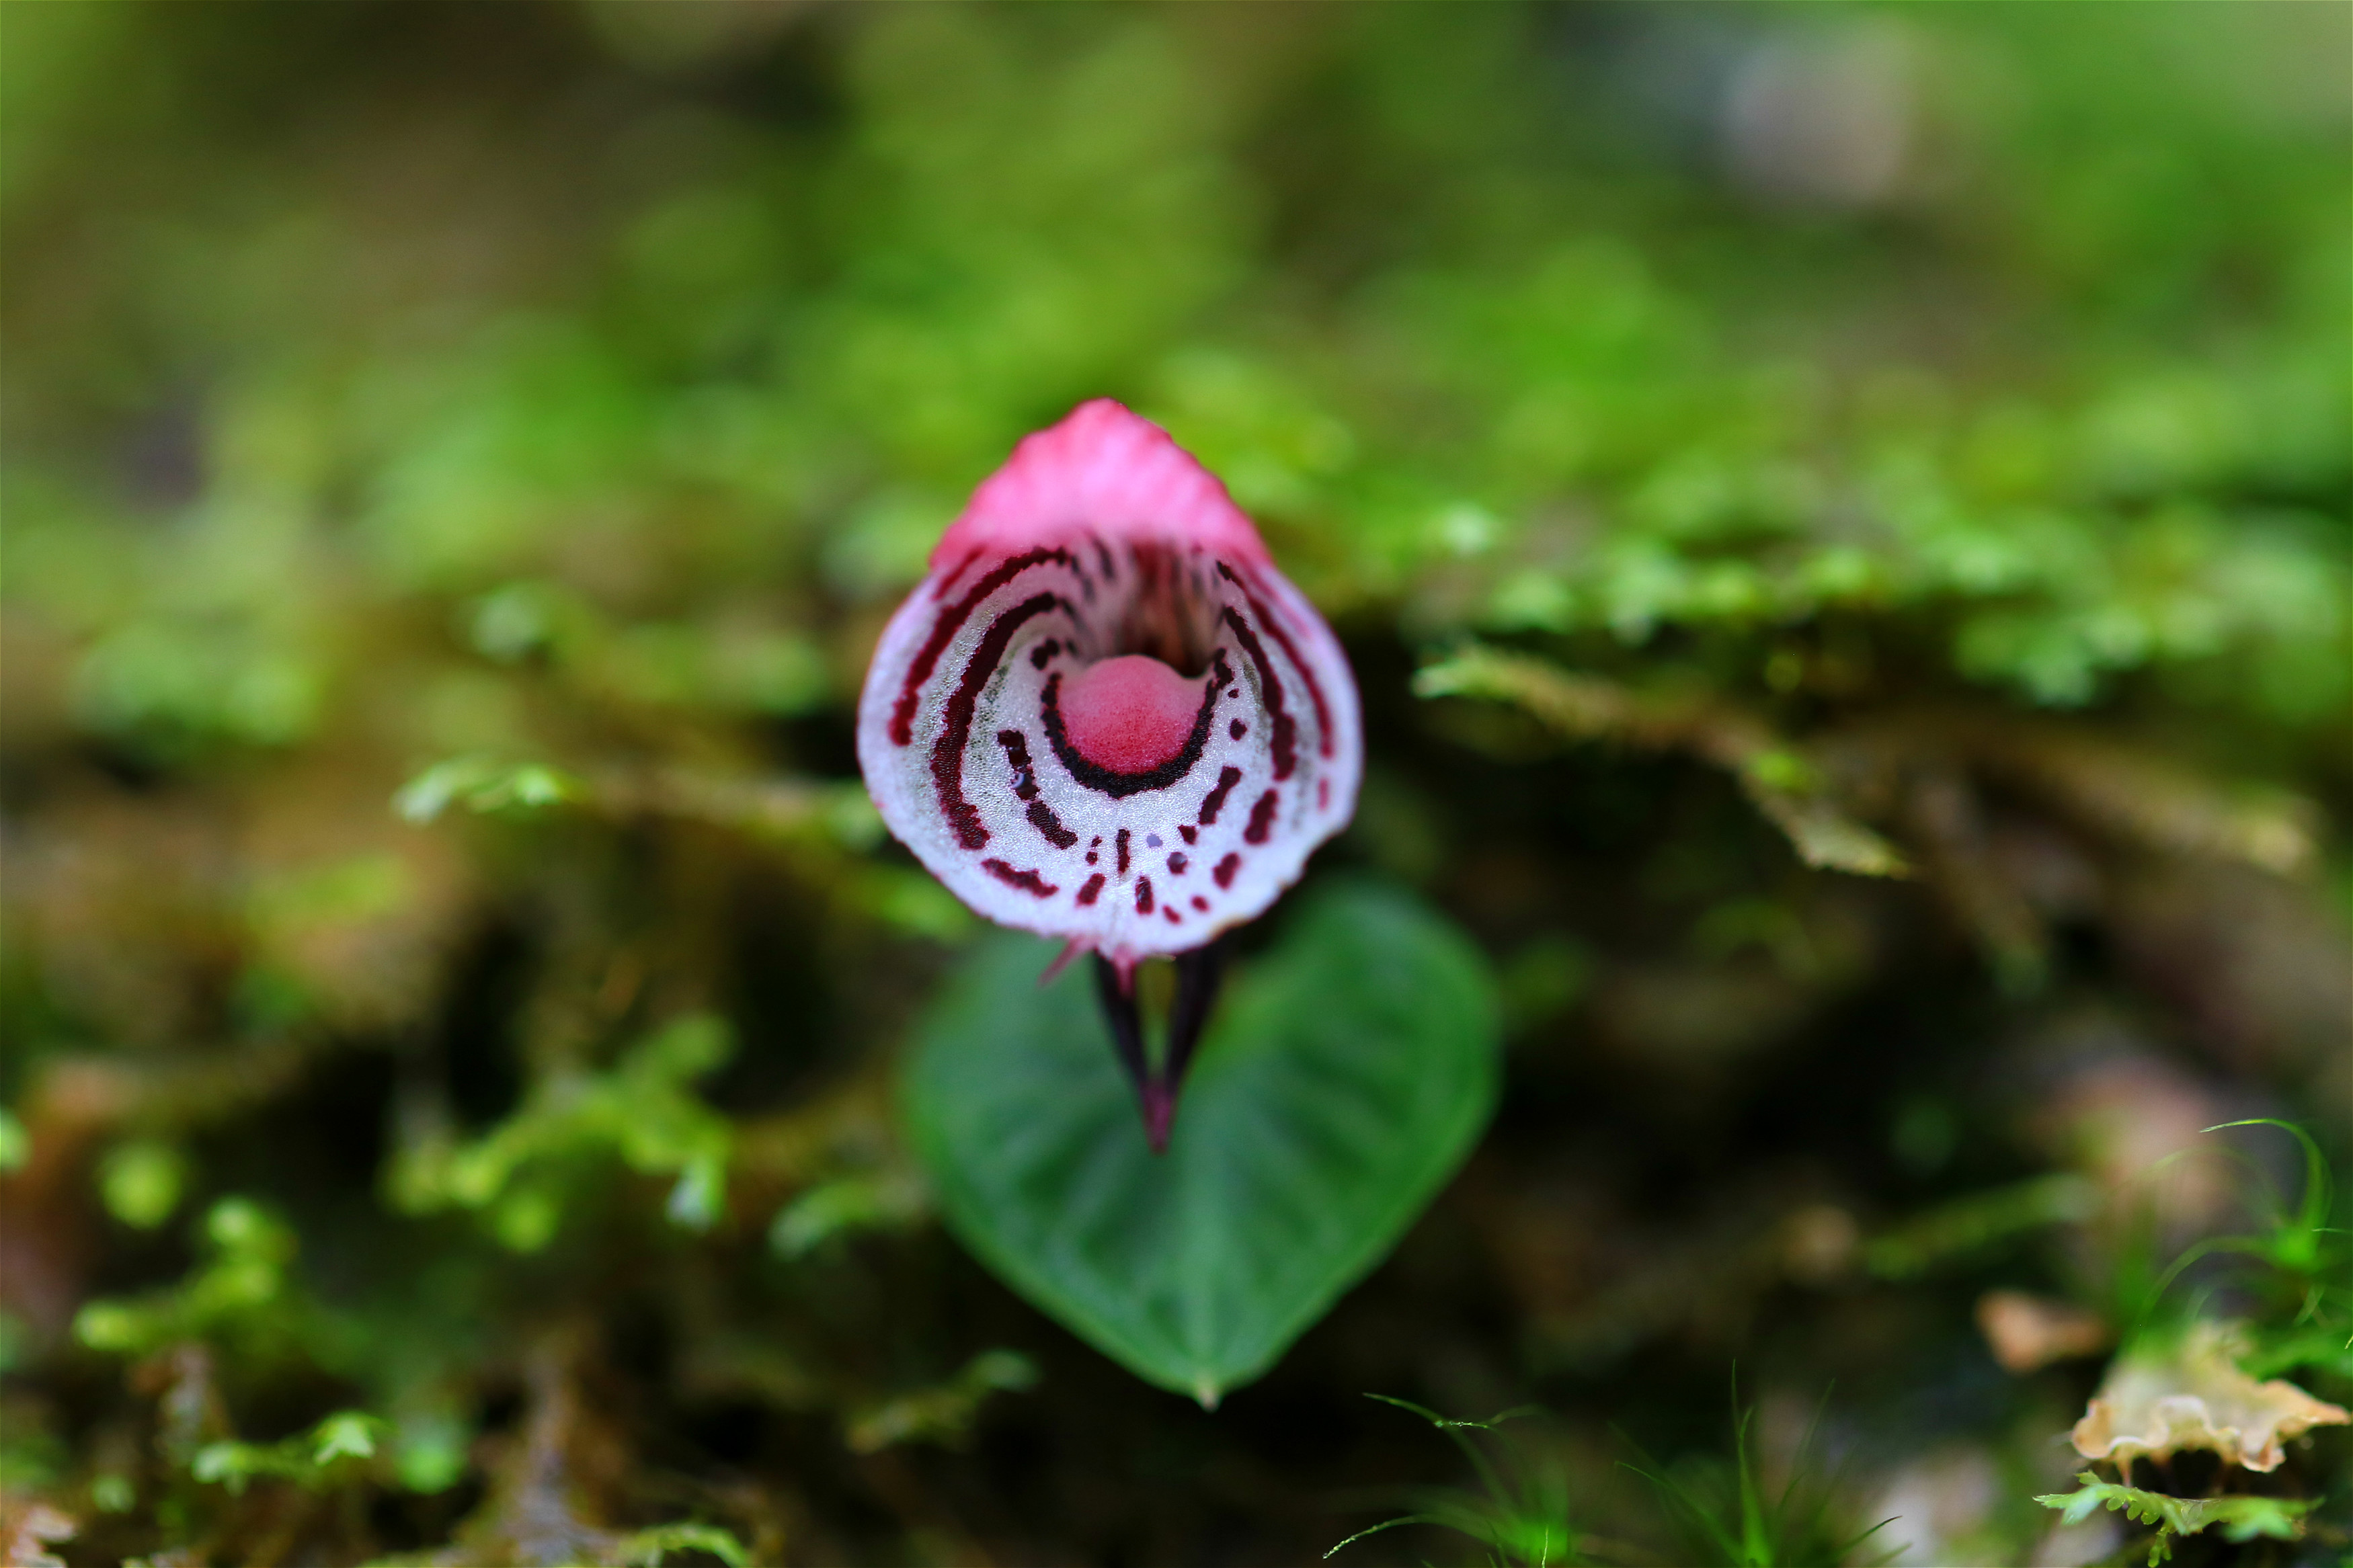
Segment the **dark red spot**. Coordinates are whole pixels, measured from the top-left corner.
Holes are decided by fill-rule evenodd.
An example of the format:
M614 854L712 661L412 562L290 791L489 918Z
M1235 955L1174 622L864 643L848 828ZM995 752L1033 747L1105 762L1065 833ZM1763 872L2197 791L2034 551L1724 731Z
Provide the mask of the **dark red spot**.
M1296 764L1295 722L1284 705L1282 683L1264 647L1247 622L1229 605L1222 613L1222 619L1232 628L1242 647L1259 669L1261 687L1273 727L1271 747L1274 779L1279 783L1288 778Z
M964 756L979 693L1002 658L1007 647L1022 623L1063 603L1050 593L1032 596L1001 616L984 635L958 688L947 703L943 731L932 752L931 767L942 809L963 847L970 851L986 847L990 836L976 807L965 799L961 787Z
M1033 649L1029 657L1034 668L1042 670L1050 660L1060 651L1060 646L1058 639L1050 639Z
M1067 550L1036 550L1007 561L980 579L965 597L941 613L928 638L913 659L889 727L890 737L898 746L911 743L912 720L923 684L930 679L937 661L971 614L987 596L1029 568L1050 562L1072 564ZM987 664L991 671L1002 652L1002 644Z
M1105 883L1105 879L1101 873L1091 875L1076 895L1076 902L1082 906L1092 905L1096 900Z
M1235 785L1240 782L1242 775L1240 769L1231 766L1222 768L1217 784L1204 799L1198 817L1201 826L1214 826L1228 796Z
M1329 808L1329 779L1318 778L1317 804L1319 811Z
M1095 851L1090 849L1085 856L1085 863L1092 866L1098 863L1099 856Z
M1167 858L1167 867L1172 875L1183 875L1188 867L1188 858L1180 851L1170 855Z
M1240 719L1235 719L1229 722L1229 732L1231 739L1238 742L1243 739L1248 731L1248 725Z
M1203 897L1197 895L1191 898L1189 901L1197 911L1207 912L1209 908L1208 901Z
M1000 859L992 858L981 861L982 868L1008 885L1040 898L1049 897L1060 890L1057 886L1045 883L1036 870L1016 868Z
M1221 858L1213 870L1213 879L1220 889L1229 889L1241 863L1241 857L1237 853L1229 853Z
M1172 905L1164 907L1162 913L1170 924L1177 924L1181 922L1181 916L1176 907Z
M1077 836L1064 826L1050 808L1042 801L1033 801L1029 805L1026 815L1029 822L1058 849L1066 849L1077 843Z
M1244 834L1245 841L1253 845L1261 845L1266 842L1274 819L1278 805L1277 791L1269 788L1254 804Z
M1196 844L1198 838L1198 831L1193 825L1180 825L1177 830L1184 842L1188 845Z
M1135 889L1135 907L1138 912L1148 915L1154 911L1155 904L1151 883L1149 878L1139 878Z
M1128 869L1129 860L1128 849L1129 831L1124 827L1117 831L1114 838L1115 857L1115 868L1118 874L1124 877Z

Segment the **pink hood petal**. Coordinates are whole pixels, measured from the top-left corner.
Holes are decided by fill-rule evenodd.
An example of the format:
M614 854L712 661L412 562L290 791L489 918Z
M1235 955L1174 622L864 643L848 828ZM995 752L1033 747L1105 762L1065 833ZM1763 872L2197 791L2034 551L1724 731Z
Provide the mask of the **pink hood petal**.
M1084 403L1060 423L1023 438L1005 465L982 483L935 548L929 563L935 573L977 550L1010 552L1092 531L1110 540L1172 538L1187 540L1239 563L1264 565L1268 558L1254 524L1232 501L1224 486L1158 426L1110 398Z

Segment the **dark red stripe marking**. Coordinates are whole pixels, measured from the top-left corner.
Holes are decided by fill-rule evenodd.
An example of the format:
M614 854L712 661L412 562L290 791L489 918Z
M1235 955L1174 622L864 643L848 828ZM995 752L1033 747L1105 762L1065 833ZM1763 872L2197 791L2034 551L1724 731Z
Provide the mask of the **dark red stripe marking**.
M893 743L903 746L912 742L912 720L923 684L930 679L940 657L979 604L997 589L1031 567L1051 562L1072 564L1069 552L1059 548L1036 550L1008 560L982 577L963 599L943 610L926 641L911 664L888 729Z
M998 744L1005 750L1011 771L1011 781L1017 796L1025 801L1036 800L1039 792L1031 760L1026 745L1026 738L1019 731L1000 730L996 736Z
M1011 729L999 731L995 738L1007 753L1016 796L1028 803L1026 817L1057 848L1071 848L1077 841L1077 836L1063 826L1050 807L1039 798L1039 790L1023 733Z
M1117 831L1114 840L1116 872L1123 877L1126 874L1129 864L1128 846L1129 831L1124 827Z
M1229 889L1241 863L1241 857L1237 853L1229 853L1223 857L1213 870L1213 879L1220 889Z
M1221 618L1234 630L1236 637L1259 670L1261 684L1273 727L1271 747L1274 779L1279 783L1288 778L1295 766L1295 721L1284 707L1282 684L1262 645L1247 622L1229 605L1223 610Z
M1016 868L1000 859L991 858L981 861L982 868L1008 885L1040 898L1050 897L1060 890L1058 887L1045 883L1035 870Z
M1067 829L1049 805L1042 801L1033 801L1029 805L1026 814L1028 819L1057 849L1067 849L1077 843L1077 835Z
M1200 826L1214 826L1231 789L1240 782L1243 775L1239 768L1229 765L1222 768L1217 784L1204 799L1198 816Z
M1089 877L1077 894L1075 902L1082 906L1092 905L1105 884L1105 878L1099 872Z
M1261 845L1267 841L1278 805L1278 795L1276 790L1269 789L1254 803L1244 834L1245 842L1254 845Z
M1292 638L1280 621L1255 596L1244 595L1260 621L1273 637L1305 683L1315 715L1319 737L1319 755L1328 759L1333 755L1332 730L1327 705L1313 668L1301 658Z
M1332 730L1326 702L1313 668L1300 657L1292 638L1278 617L1270 614L1262 603L1220 562L1219 571L1242 591L1254 614L1276 639L1306 684L1319 731L1319 754L1327 759L1333 755Z
M966 553L935 587L933 595L934 601L944 599L955 582L981 557L982 550L976 549Z
M1135 907L1139 913L1147 915L1153 912L1155 906L1153 890L1149 878L1139 878L1135 889Z
M962 788L964 756L979 693L994 671L1014 635L1026 621L1062 604L1053 594L1037 594L997 618L983 637L959 686L947 703L943 731L934 748L930 763L942 809L964 848L974 851L986 846L990 836L976 807L965 797Z

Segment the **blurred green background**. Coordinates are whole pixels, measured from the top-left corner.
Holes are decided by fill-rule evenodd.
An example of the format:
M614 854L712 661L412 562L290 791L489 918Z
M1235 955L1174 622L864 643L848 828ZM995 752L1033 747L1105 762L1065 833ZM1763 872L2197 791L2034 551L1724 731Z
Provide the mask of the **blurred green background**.
M2065 1528L2032 1502L2083 1466L2063 1442L2119 1336L2197 1317L2249 1321L2254 1367L2345 1403L2353 1365L2280 1347L2353 1321L2341 1285L2159 1270L2197 1237L2245 1228L2252 1175L2300 1179L2284 1135L2198 1131L2242 1115L2303 1121L2341 1163L2353 1090L2353 629L2349 12L2333 4L1499 5L54 4L0 6L0 850L3 854L0 1535L72 1562L1261 1563L1304 1560L1461 1469L1442 1442L1367 1391L1472 1415L1535 1400L1522 1445L1608 1561L1684 1562L1620 1441L1722 1490L1734 1363L1767 1476L1820 1465L1831 1513L1914 1563L2104 1561L2134 1547L2112 1514ZM941 1234L888 1109L897 1053L975 922L883 836L857 781L849 719L874 634L965 494L1022 434L1106 394L1159 420L1219 473L1351 647L1372 745L1359 823L1321 858L1406 884L1468 926L1499 966L1512 1039L1500 1118L1433 1215L1266 1380L1210 1415L1133 1381L1006 1293ZM2333 1561L2348 1539L2342 1432L2252 1486L2333 1500L2299 1543L2184 1542L2182 1560ZM2087 1324L2073 1354L2005 1372L1979 1322L1998 1289ZM1370 1563L1472 1549L1400 1531L1348 1548Z

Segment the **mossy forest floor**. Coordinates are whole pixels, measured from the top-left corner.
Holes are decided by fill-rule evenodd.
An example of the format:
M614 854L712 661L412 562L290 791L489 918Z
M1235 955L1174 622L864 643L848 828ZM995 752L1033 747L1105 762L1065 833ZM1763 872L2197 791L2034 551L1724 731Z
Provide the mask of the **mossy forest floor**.
M2353 1148L2353 403L2348 403L2348 12L2323 5L1542 5L57 4L0 6L0 1556L30 1563L1300 1563L1388 1517L1442 1516L1353 1542L1335 1561L1662 1563L2335 1563L2353 1546L2353 1263L2319 1187ZM1469 932L1490 965L1506 1037L1495 1120L1428 1213L1267 1374L1208 1409L1142 1384L1003 1286L946 1232L894 1098L911 1039L982 931L881 830L859 783L849 722L874 636L965 496L1020 436L1102 395L1155 418L1220 475L1345 641L1364 695L1370 761L1357 821L1310 868L1397 889ZM2178 1395L2209 1414L2142 1458L2068 1439L2104 1389L2113 1436ZM1505 1469L1498 1503L1445 1431L1372 1394L1503 1426L1457 1436ZM2152 1494L2065 1512L2079 1471ZM1237 936L1245 970L1299 900Z

